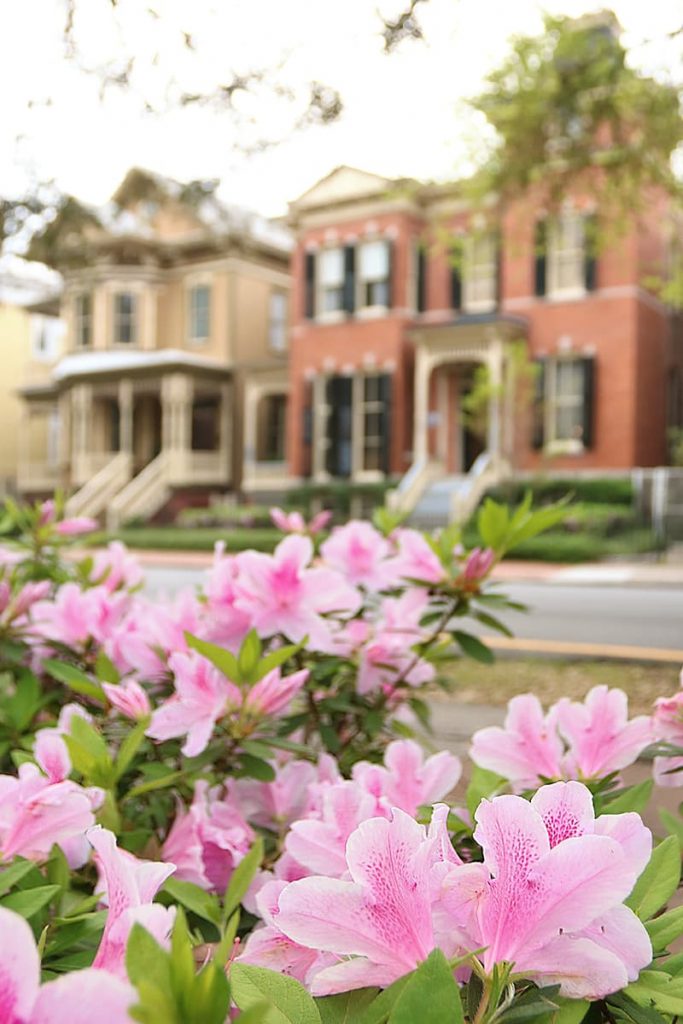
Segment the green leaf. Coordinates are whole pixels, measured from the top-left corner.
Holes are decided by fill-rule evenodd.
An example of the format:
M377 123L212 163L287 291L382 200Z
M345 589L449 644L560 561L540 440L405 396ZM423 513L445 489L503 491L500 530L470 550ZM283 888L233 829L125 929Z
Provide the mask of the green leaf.
M276 776L274 767L268 762L245 752L241 751L239 757L241 768L241 774L265 782L271 782L275 780Z
M668 833L677 837L680 843L683 845L683 819L674 815L664 807L659 810L660 818Z
M126 968L129 979L137 987L143 983L156 987L163 991L169 991L171 986L170 957L159 945L149 932L140 923L134 923L126 948Z
M185 638L188 646L196 651L208 660L228 678L235 682L240 682L240 672L237 658L229 651L215 644L200 639L185 631Z
M493 664L495 657L492 651L478 638L466 632L455 630L452 635L459 645L465 654L473 659L485 664Z
M264 1000L271 1004L268 1014L263 1017L263 1024L322 1024L320 1014L313 999L302 985L294 979L262 968L236 962L232 966L230 973L231 995L240 1010L248 1010Z
M16 731L20 733L25 731L40 707L41 699L40 685L35 675L28 668L18 670L16 690L12 698L7 703L8 715Z
M49 904L52 900L61 890L59 885L45 885L38 887L16 891L9 894L0 899L0 906L6 909L11 910L23 917L29 919Z
M246 635L241 645L238 656L238 663L241 679L247 681L255 681L255 676L258 664L261 657L262 647L261 642L256 631L252 629Z
M42 662L43 667L55 680L64 684L73 691L104 703L105 697L101 685L75 666L53 659L47 659Z
M97 654L95 665L95 671L98 679L103 682L107 683L116 684L120 682L121 676L115 665L102 649Z
M678 839L670 835L655 848L648 864L639 877L630 896L625 902L637 915L643 921L647 921L665 904L677 889L681 872L681 851Z
M223 922L227 921L241 904L258 869L263 861L264 849L263 839L259 835L249 851L234 870L226 890L224 899Z
M365 988L327 997L319 998L315 1000L323 1024L355 1024L358 1020L358 1014L366 1010L375 999L379 990L375 988Z
M601 813L608 814L617 814L631 812L642 813L648 805L652 794L654 782L650 779L622 790L614 799L606 800L601 808Z
M677 907L647 922L645 926L651 940L654 951L659 952L665 949L676 939L683 934L683 907Z
M497 551L502 550L509 526L509 510L507 506L498 503L490 498L486 498L477 515L477 529L483 545Z
M683 978L674 978L662 971L652 970L645 970L640 973L638 980L625 988L623 992L640 1005L646 1007L653 1007L661 1013L676 1015L683 1015Z
M493 772L474 764L471 774L466 796L467 809L474 820L474 814L482 799L490 797L500 791L506 784L506 780L502 777Z
M183 778L187 773L183 771L171 771L166 775L152 779L137 785L126 793L124 799L128 800L150 792L169 787Z
M301 644L291 645L282 646L264 657L259 661L255 675L255 680L259 680L272 670L281 666L298 652L301 648Z
M193 883L171 877L165 882L164 890L185 907L202 918L218 926L221 918L217 899L212 895Z
M381 992L362 1014L358 1024L386 1024L390 1013L412 976L408 974L401 977L386 989Z
M0 872L0 897L2 896L21 881L25 876L35 868L35 865L30 861L22 859L17 859L7 868Z
M119 749L115 764L117 780L121 778L128 769L145 738L145 733L149 723L148 719L143 719L137 723L133 729L124 737Z
M441 950L437 949L411 974L405 987L399 996L389 1016L389 1024L412 1024L424 1017L425 1007L429 1007L429 1024L463 1024L463 1012L459 988L449 964Z
M630 1024L666 1024L665 1019L653 1008L640 1006L622 992L610 995L607 1001L611 1009L618 1008L617 1020L621 1021L625 1020Z

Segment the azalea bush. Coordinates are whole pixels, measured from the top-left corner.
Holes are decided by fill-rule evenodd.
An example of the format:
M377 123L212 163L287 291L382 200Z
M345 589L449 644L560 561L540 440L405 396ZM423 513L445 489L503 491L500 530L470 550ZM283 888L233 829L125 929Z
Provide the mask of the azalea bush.
M459 657L477 657L484 672L493 655L478 636L480 626L507 631L497 614L512 605L490 577L502 555L560 520L563 507L533 511L526 499L514 511L488 500L479 513L480 546L467 552L455 527L430 537L401 525L388 511L329 530L329 519L273 512L283 538L272 555L248 551L230 557L220 546L200 588L160 602L145 594L142 568L120 543L83 557L69 546L97 524L63 517L60 501L4 508L0 554L0 1023L105 1021L297 1024L524 1021L657 1023L683 1012L683 958L675 948L683 929L683 909L676 906L683 826L665 811L657 837L641 820L655 783L671 787L683 780L683 697L661 698L651 716L630 719L624 693L597 686L582 703L564 699L546 711L532 694L513 699L504 725L474 734L469 767L448 751L434 751L424 688L447 684L443 667ZM654 758L654 778L625 787L621 775L646 751Z

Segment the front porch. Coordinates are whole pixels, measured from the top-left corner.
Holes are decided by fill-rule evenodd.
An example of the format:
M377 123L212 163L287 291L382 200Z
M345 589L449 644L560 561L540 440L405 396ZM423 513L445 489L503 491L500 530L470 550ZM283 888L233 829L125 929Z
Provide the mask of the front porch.
M469 517L486 489L507 475L512 459L514 408L514 367L509 357L510 343L523 339L524 323L514 318L486 314L460 317L455 323L422 327L410 333L415 345L414 387L413 463L390 498L391 507L414 515L414 520L433 527L454 520L463 521ZM481 385L480 407L475 424L471 413L464 415L465 400L476 386L477 368L482 366L488 370Z
M25 494L45 493L60 487L72 494L68 501L69 513L105 517L111 527L129 518L156 513L176 488L211 487L225 489L231 481L232 384L228 372L203 373L199 370L170 369L154 374L143 372L63 380L42 395L28 389L24 391L25 440L19 463L19 490ZM44 423L53 423L52 435Z

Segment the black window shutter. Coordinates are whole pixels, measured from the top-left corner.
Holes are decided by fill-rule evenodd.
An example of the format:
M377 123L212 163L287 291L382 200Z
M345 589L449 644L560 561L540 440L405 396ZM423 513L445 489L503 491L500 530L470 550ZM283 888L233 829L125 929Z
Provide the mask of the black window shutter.
M381 421L381 436L382 440L381 455L381 468L385 475L389 475L391 471L391 428L392 406L392 377L389 373L379 376L379 393L382 404Z
M426 309L426 269L427 265L426 252L423 243L418 243L417 254L417 312L424 312Z
M502 258L503 253L502 246L502 236L500 232L497 232L495 238L495 265L496 281L495 302L496 310L500 307L502 296L502 275L503 271Z
M542 358L533 361L536 370L533 406L532 411L532 449L537 450L542 450L545 443L545 400L546 378L546 359Z
M352 396L353 378L339 375L328 378L326 389L326 403L328 407L326 462L326 470L332 477L349 476L351 472L351 458Z
M450 292L451 308L454 310L460 310L462 305L462 276L460 263L457 265L451 265L450 276ZM458 257L460 260L460 253Z
M595 381L595 359L591 357L581 360L583 371L583 424L582 440L585 448L593 448L594 440L594 431Z
M316 254L308 251L305 255L305 294L304 299L305 307L304 314L306 319L313 319L315 315L315 268Z
M585 287L587 291L592 291L596 289L597 285L597 267L596 244L596 216L592 214L584 217L584 277Z
M345 313L352 314L355 310L356 288L355 265L355 246L349 245L344 247L344 284L343 288L344 306Z
M545 220L541 220L536 222L534 238L534 295L543 297L546 293L546 267L547 245L547 225Z
M395 258L394 245L392 240L388 239L386 240L388 260L388 308L393 308L396 304L394 292L395 286Z

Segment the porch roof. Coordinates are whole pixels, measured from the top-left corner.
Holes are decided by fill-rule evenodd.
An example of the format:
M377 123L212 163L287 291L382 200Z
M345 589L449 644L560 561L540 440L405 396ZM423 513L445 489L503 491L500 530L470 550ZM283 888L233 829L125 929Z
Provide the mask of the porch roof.
M447 335L452 337L455 332L458 336L483 337L495 334L507 339L527 332L528 324L527 318L494 311L495 312L460 314L450 320L422 321L410 331L410 336L417 341L437 340Z
M80 377L96 377L102 375L114 375L157 370L182 369L230 376L231 368L222 362L197 354L175 349L143 350L122 350L80 352L68 355L59 362L52 372L52 377L55 382L59 383Z

